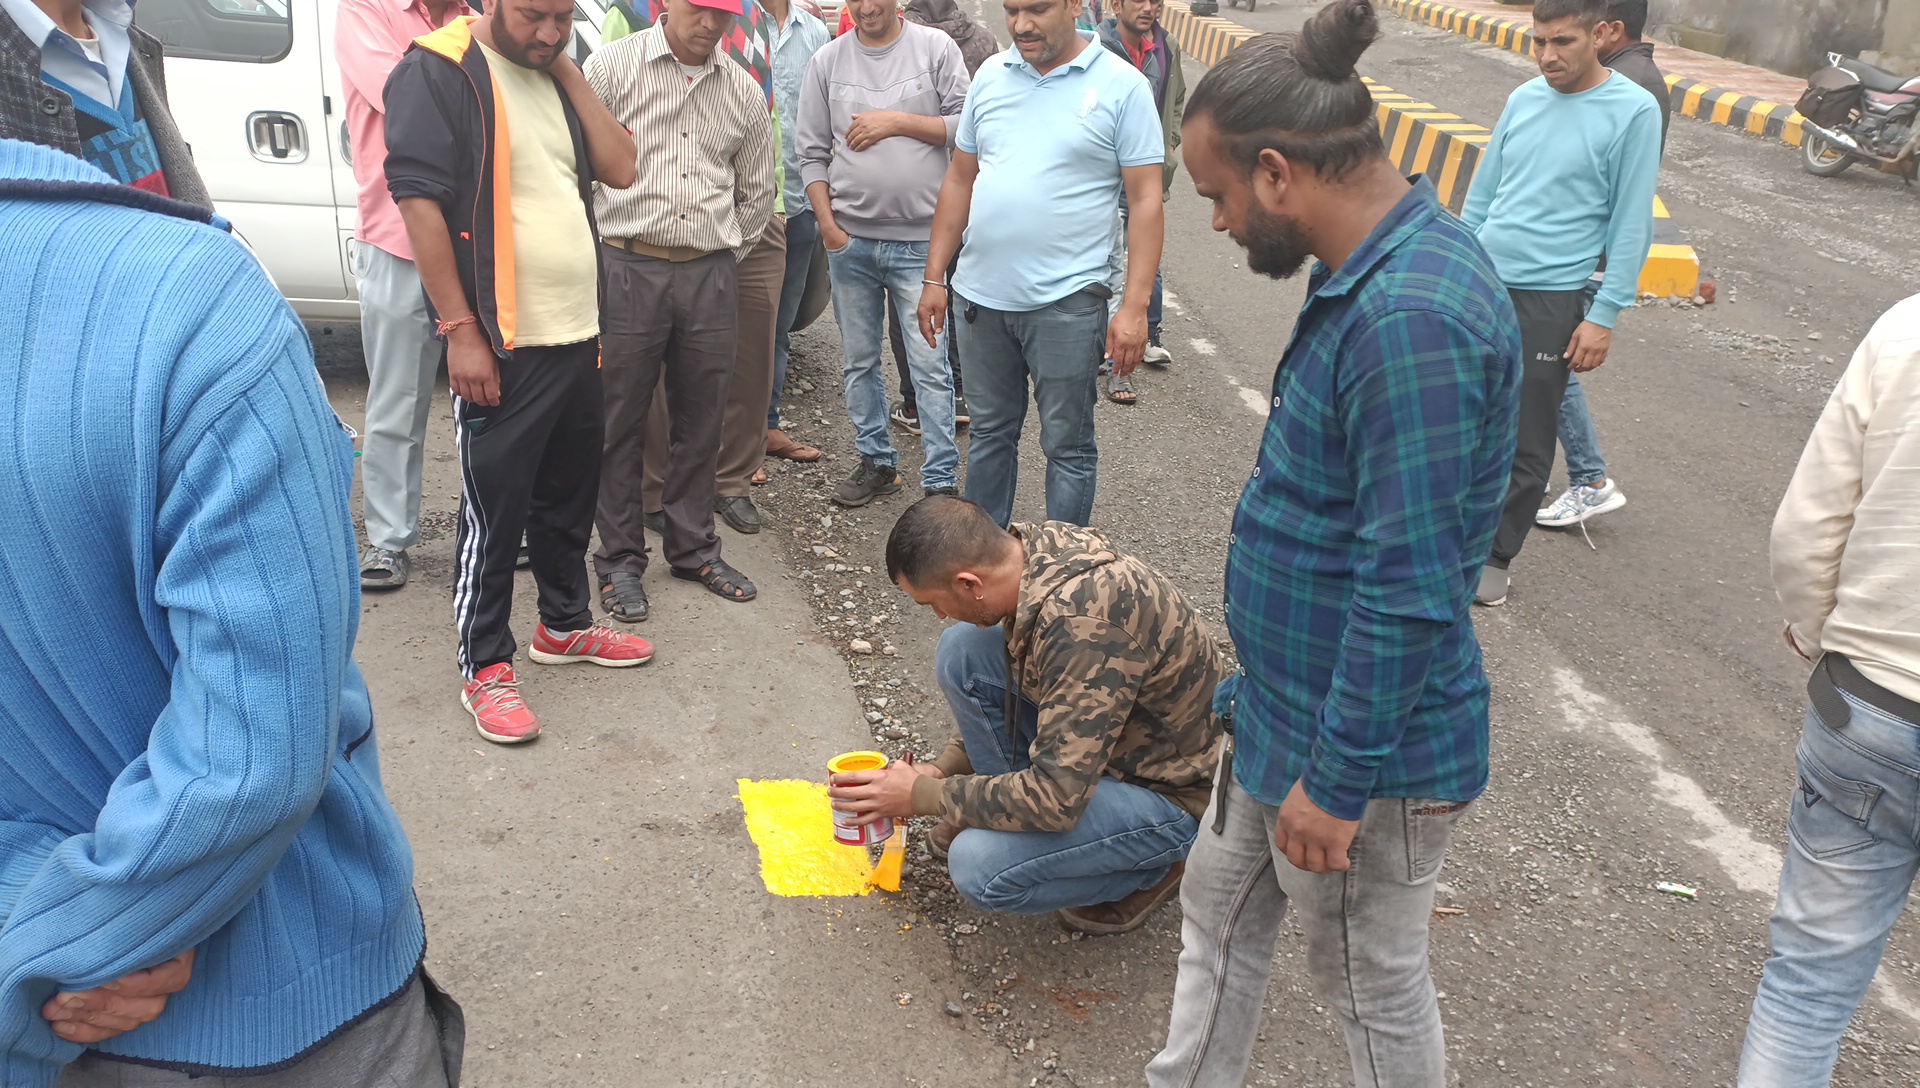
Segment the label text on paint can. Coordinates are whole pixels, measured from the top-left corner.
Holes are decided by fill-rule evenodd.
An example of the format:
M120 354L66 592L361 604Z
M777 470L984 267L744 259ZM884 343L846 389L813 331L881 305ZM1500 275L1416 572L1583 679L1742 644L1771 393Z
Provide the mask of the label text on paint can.
M860 846L882 843L893 834L893 819L884 817L864 826L855 825L858 814L833 809L834 839L843 845ZM836 774L884 769L889 761L883 753L875 751L860 751L841 754L830 759L827 765L830 777Z

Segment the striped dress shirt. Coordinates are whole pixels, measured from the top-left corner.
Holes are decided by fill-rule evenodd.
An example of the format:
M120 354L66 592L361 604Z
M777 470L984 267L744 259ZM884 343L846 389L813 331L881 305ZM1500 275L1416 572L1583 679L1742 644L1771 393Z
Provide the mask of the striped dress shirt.
M742 260L759 240L773 212L776 191L771 120L765 91L737 62L717 51L690 82L670 50L661 27L656 25L597 50L585 65L586 80L613 115L633 133L638 152L639 179L630 189L615 191L596 185L595 213L603 238L638 240L654 246L731 251Z

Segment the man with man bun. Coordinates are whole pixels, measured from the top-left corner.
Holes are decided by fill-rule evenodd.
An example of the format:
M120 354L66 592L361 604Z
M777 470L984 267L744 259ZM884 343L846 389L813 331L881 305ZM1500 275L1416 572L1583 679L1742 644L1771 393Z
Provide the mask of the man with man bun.
M1147 1067L1149 1085L1194 1088L1243 1084L1256 1037L1280 924L1290 905L1297 911L1315 991L1344 1025L1356 1085L1443 1088L1447 1055L1428 960L1428 919L1454 823L1488 783L1488 686L1468 612L1476 577L1489 552L1510 472L1521 369L1517 321L1489 257L1422 178L1404 179L1387 156L1356 61L1380 31L1368 0L1334 0L1295 34L1256 36L1212 69L1189 100L1183 128L1185 162L1199 195L1214 202L1213 223L1247 249L1250 270L1286 279L1317 257L1292 341L1276 371L1265 437L1234 517L1226 577L1227 623L1244 671L1220 685L1214 704L1231 717L1235 746L1189 859L1182 890L1183 942L1167 1046Z

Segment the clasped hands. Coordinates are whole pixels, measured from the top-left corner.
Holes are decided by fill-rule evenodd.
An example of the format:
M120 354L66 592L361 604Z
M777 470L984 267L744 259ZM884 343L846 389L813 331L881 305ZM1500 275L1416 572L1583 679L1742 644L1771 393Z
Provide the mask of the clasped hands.
M190 949L168 961L89 990L58 993L42 1007L42 1015L62 1040L88 1046L124 1033L159 1017L169 997L185 988L191 977L195 951Z

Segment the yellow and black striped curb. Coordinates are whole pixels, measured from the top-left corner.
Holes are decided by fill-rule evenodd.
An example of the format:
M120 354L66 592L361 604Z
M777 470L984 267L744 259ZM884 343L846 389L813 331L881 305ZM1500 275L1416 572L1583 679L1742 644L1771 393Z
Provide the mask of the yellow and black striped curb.
M1798 147L1802 141L1801 115L1789 106L1713 86L1691 78L1670 73L1664 77L1676 100L1676 110L1685 116L1779 140ZM1381 0L1382 5L1408 20L1418 22L1523 55L1531 55L1533 38L1531 26L1495 15L1467 11L1430 0Z
M1376 107L1377 120L1391 157L1401 172L1426 174L1434 184L1443 205L1457 214L1461 210L1490 133L1485 127L1367 79ZM1654 202L1654 238L1640 276L1639 293L1667 297L1693 298L1699 282L1699 261L1694 251L1685 241L1661 199ZM1194 16L1183 0L1167 0L1162 23L1186 55L1211 67L1257 32L1216 16Z

